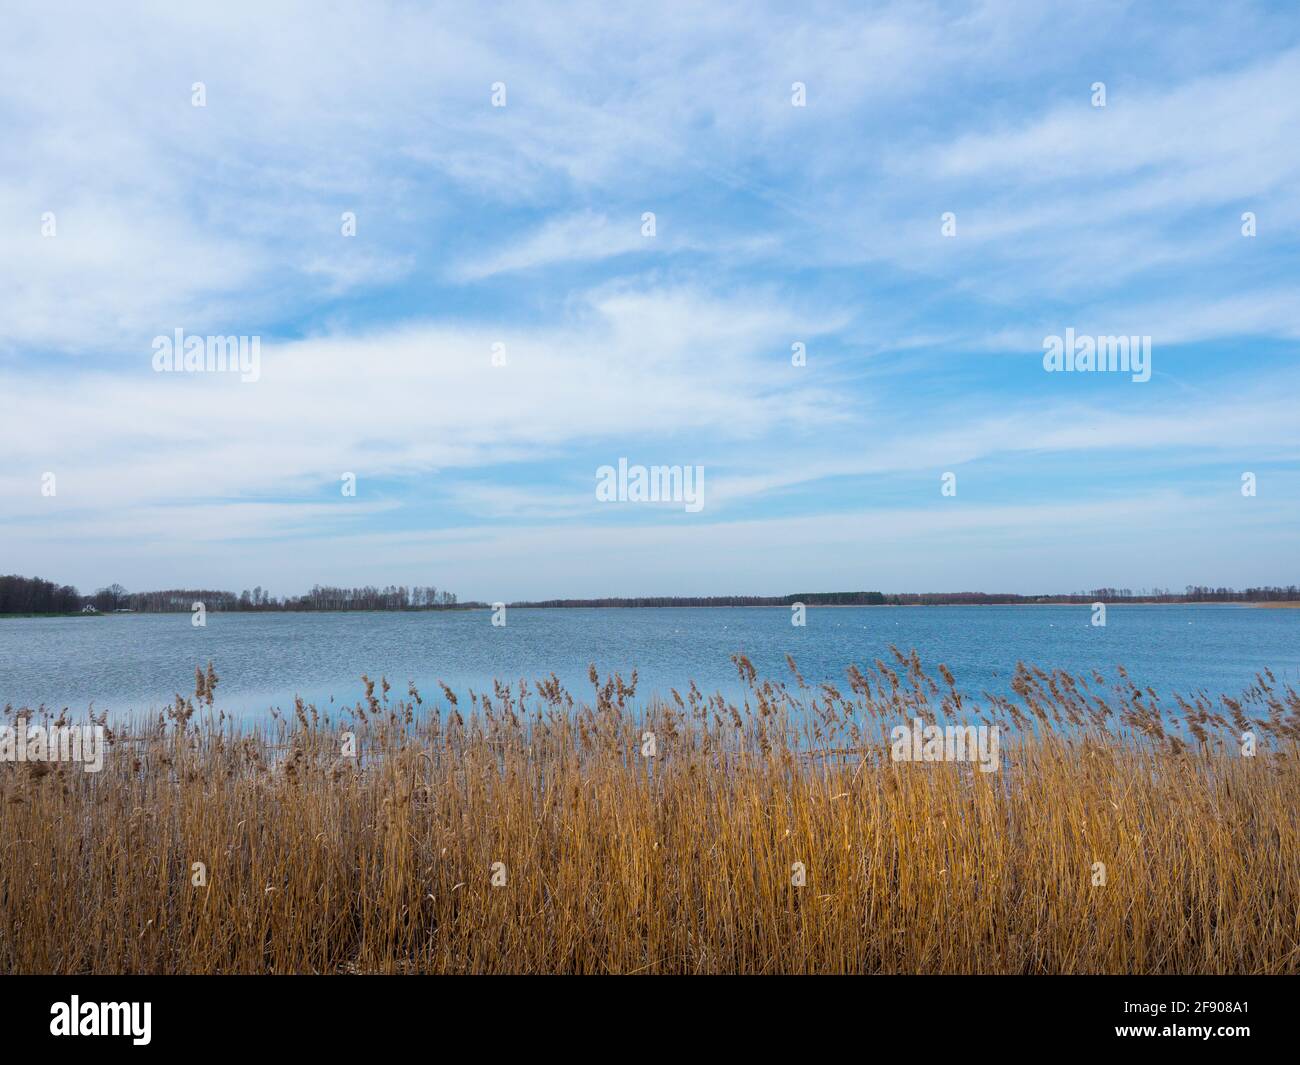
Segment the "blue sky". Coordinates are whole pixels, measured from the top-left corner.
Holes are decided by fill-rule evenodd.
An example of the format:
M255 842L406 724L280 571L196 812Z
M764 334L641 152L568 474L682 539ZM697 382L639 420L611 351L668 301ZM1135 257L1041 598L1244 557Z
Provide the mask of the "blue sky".
M1293 4L1008 3L574 6L563 17L534 5L291 4L7 6L0 72L0 569L94 586L266 588L283 595L320 583L437 584L468 598L788 592L831 589L1032 591L1295 583L1300 541L1300 290L1300 16ZM631 463L704 467L705 508L597 501L595 470L624 456ZM261 337L261 376L154 373L151 342L176 331ZM1044 371L1043 340L1066 332L1152 337L1152 378ZM791 365L791 344L806 344L807 365ZM356 497L340 494L342 474L356 474Z

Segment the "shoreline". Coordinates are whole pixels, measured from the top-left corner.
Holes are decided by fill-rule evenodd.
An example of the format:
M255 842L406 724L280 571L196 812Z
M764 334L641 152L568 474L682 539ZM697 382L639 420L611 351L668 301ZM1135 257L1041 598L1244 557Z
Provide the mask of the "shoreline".
M654 604L558 605L506 604L506 609L513 611L614 610L654 610L677 609L706 610L738 609L789 610L794 604ZM1089 608L1094 601L1040 600L1029 602L997 603L957 602L953 603L803 604L807 610L964 608L1075 606ZM491 605L397 610L275 610L225 611L213 609L208 613L226 615L334 615L470 613L492 612ZM1300 601L1228 601L1206 600L1165 601L1151 600L1095 600L1109 607L1149 606L1154 607L1207 606L1300 610ZM124 611L112 613L100 613L0 614L0 621L11 619L99 618L172 615L185 616L189 611Z

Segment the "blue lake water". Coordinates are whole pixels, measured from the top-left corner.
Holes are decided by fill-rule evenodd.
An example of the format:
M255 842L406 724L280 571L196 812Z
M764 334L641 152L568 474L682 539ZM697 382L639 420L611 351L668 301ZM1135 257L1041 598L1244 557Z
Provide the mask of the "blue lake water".
M90 703L114 713L160 709L177 693L192 695L194 667L212 660L220 677L218 705L249 717L292 705L295 694L322 707L358 701L364 689L359 675L386 676L400 696L412 679L427 698L435 697L439 678L459 693L489 689L492 678L533 680L555 672L576 696L589 694L588 662L605 671L640 672L639 696L685 689L691 679L705 692L737 690L732 654L746 652L762 674L789 679L784 655L791 654L808 682L843 682L846 666L892 660L889 646L917 650L931 676L945 662L966 694L1006 692L1017 661L1114 678L1116 665L1125 665L1134 681L1167 696L1177 691L1239 694L1263 668L1300 687L1300 611L1225 605L1169 606L1110 606L1105 627L1093 627L1088 606L825 608L808 610L806 628L792 627L789 610L773 608L707 608L510 610L505 627L492 627L490 611L436 613L208 614L206 628L193 627L188 614L0 620L0 704L85 710Z

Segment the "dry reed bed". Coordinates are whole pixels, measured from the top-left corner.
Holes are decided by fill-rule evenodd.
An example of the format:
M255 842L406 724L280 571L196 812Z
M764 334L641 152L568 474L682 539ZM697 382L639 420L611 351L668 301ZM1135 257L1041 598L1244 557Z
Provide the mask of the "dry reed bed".
M56 973L438 972L443 973L1292 973L1300 971L1299 695L1267 674L1240 700L1202 698L1167 708L1121 673L1117 685L1020 667L1014 701L987 696L976 710L963 704L945 667L938 685L915 658L895 652L896 664L849 670L847 692L803 683L760 680L744 657L735 659L747 696L737 704L696 691L639 705L634 680L595 677L592 697L576 701L555 681L503 686L462 706L448 689L438 707L368 684L366 701L330 715L299 703L292 714L243 729L215 708L212 666L158 718L117 727L102 773L86 774L76 765L0 764L0 971ZM970 764L893 762L887 729L917 716L1001 725L1001 772L983 773ZM1241 756L1240 733L1258 734L1258 755ZM194 887L194 862L205 863L208 885ZM356 735L357 757L342 756L346 732ZM644 733L653 732L657 756L643 757ZM794 862L805 865L806 885L792 885ZM493 863L504 863L505 885L493 886ZM1106 866L1106 885L1093 885L1098 861Z

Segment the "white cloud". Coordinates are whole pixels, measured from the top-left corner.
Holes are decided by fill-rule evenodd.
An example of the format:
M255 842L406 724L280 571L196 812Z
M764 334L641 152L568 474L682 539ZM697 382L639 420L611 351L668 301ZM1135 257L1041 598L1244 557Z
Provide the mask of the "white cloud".
M478 280L498 274L572 261L597 261L627 253L659 250L658 239L642 236L640 218L630 215L617 224L605 216L588 211L551 220L513 246L484 258L464 263L454 272L461 280Z
M815 335L823 326L759 297L719 301L691 291L619 289L579 302L569 325L527 330L424 324L359 336L332 336L285 344L263 343L260 381L243 384L236 375L154 373L148 347L115 371L62 373L0 371L0 387L13 403L13 413L0 424L0 445L11 459L0 479L1 515L35 515L51 508L32 488L46 469L59 475L58 506L78 512L164 501L248 499L322 492L348 470L369 481L420 475L442 468L481 468L500 462L545 459L581 441L635 441L705 431L736 439L763 434L816 412L830 420L844 409L838 397L792 376L784 353L789 335ZM506 366L491 365L492 345L505 344Z

